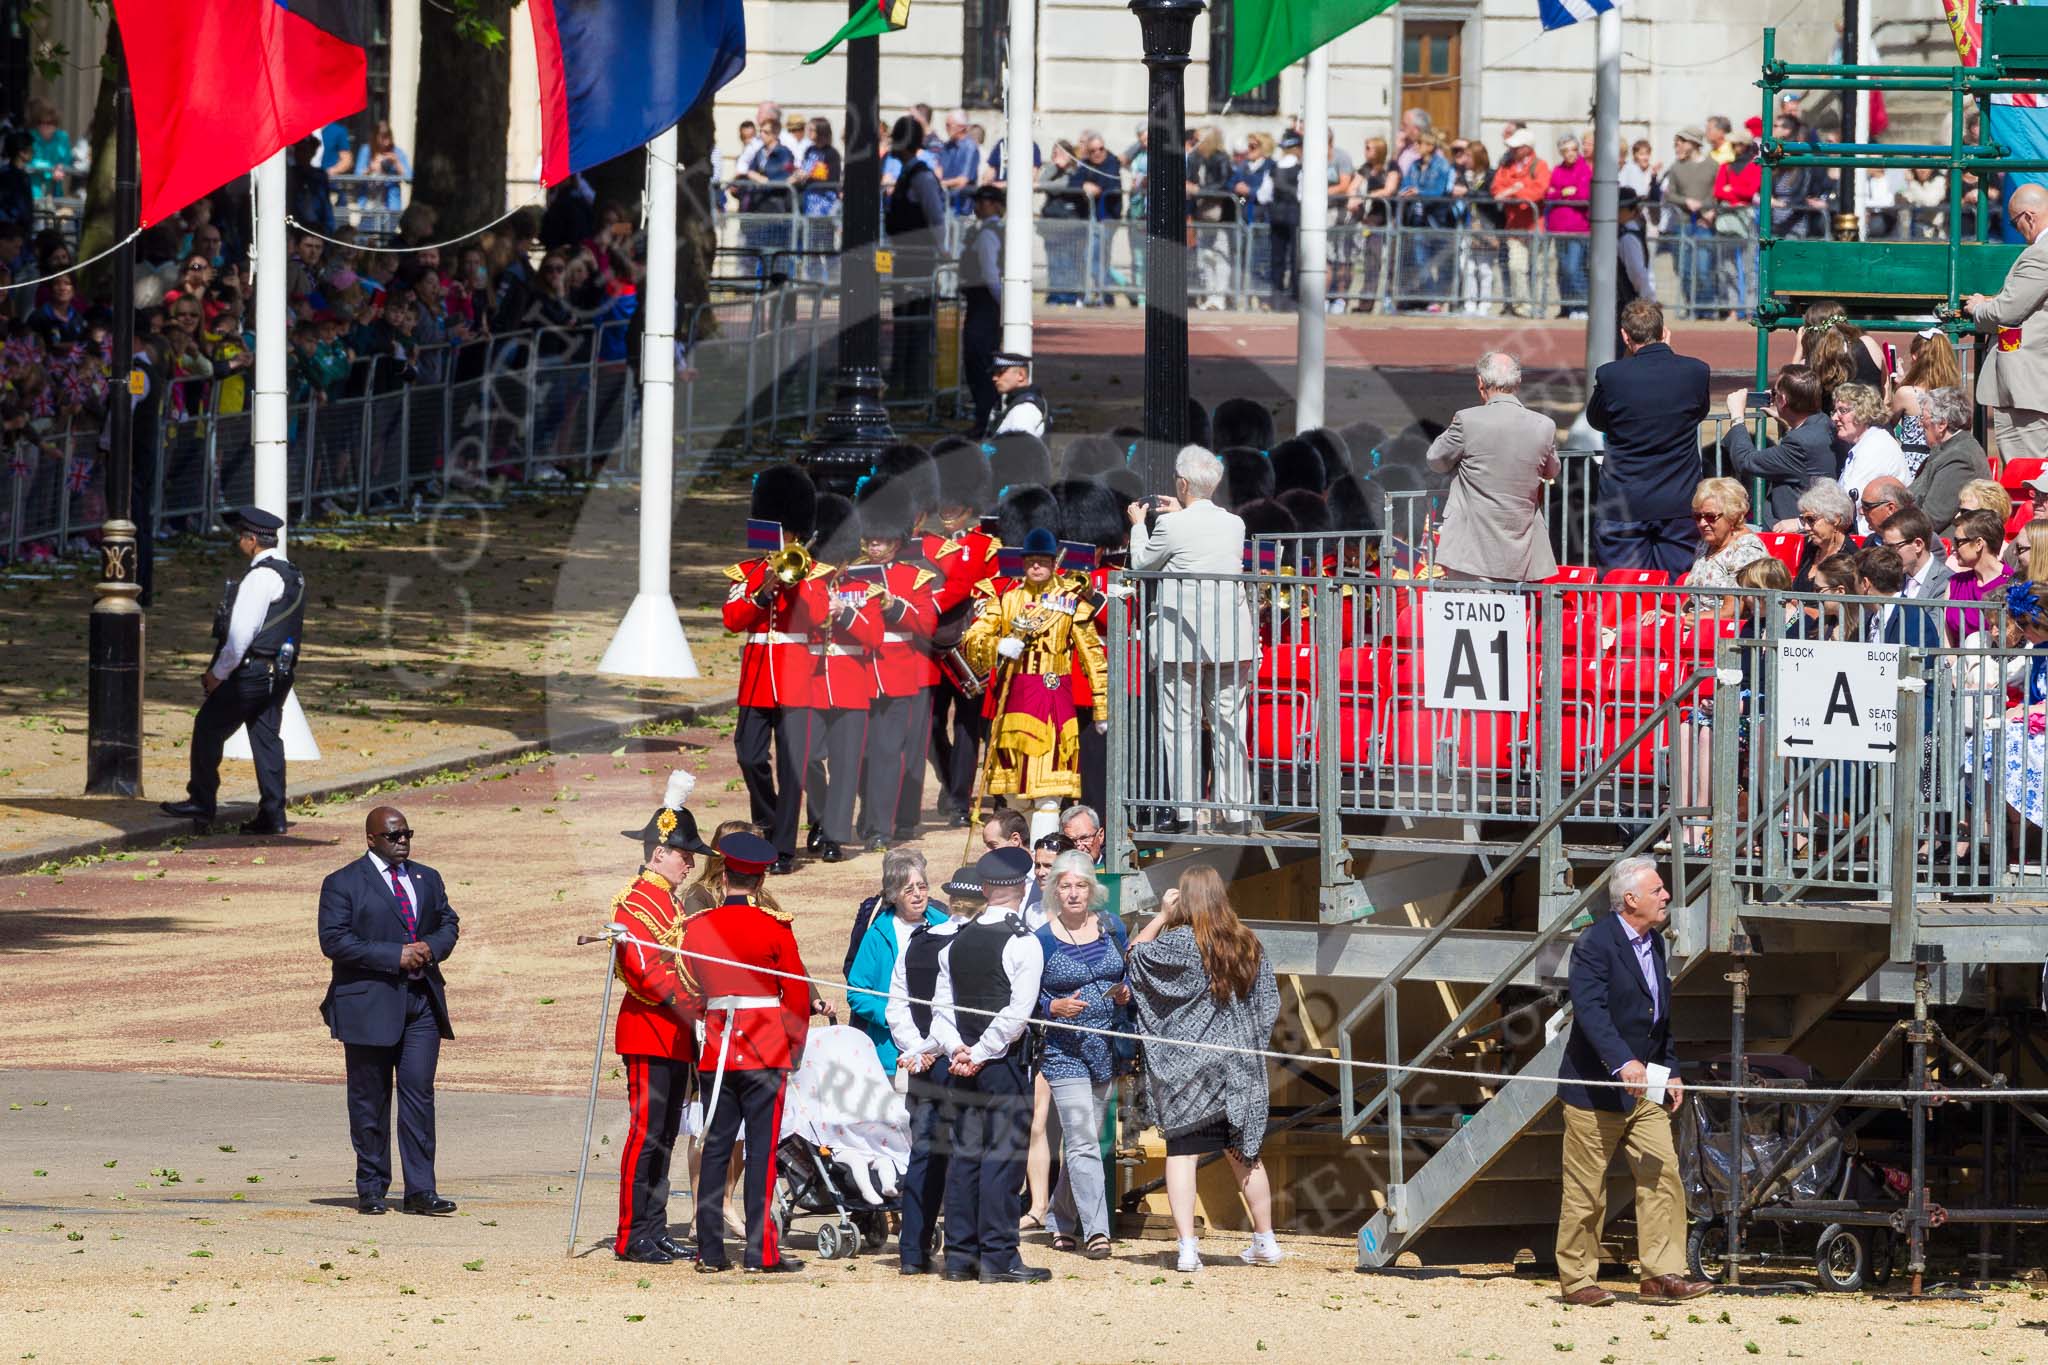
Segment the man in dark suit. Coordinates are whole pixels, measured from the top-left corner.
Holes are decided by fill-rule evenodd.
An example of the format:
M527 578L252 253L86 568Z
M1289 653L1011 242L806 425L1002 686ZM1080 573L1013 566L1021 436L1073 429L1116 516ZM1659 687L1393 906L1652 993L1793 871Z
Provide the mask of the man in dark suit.
M1615 1297L1599 1285L1600 1234L1605 1221L1607 1171L1617 1148L1625 1148L1635 1180L1642 1301L1653 1303L1690 1299L1709 1292L1711 1285L1685 1279L1686 1201L1668 1115L1647 1093L1652 1065L1669 1070L1662 1097L1675 1113L1683 1096L1670 1024L1671 995L1662 930L1668 922L1669 894L1651 858L1624 858L1610 870L1608 888L1612 913L1601 917L1581 934L1572 951L1568 983L1574 1018L1559 1072L1559 1097L1564 1106L1563 1187L1556 1253L1564 1302L1589 1307L1610 1305Z
M1758 450L1747 428L1747 389L1730 392L1725 402L1731 425L1723 445L1741 478L1765 480L1768 486L1762 524L1768 526L1798 518L1798 499L1815 480L1836 480L1840 466L1835 454L1835 434L1828 413L1824 411L1820 380L1811 367L1800 363L1782 366L1772 387L1773 401L1768 413L1784 428L1779 444Z
M1674 353L1661 307L1651 298L1631 300L1620 312L1620 328L1627 356L1599 367L1586 415L1588 423L1606 437L1593 530L1593 559L1602 568L1660 569L1677 575L1692 565L1699 543L1691 499L1703 476L1699 448L1699 426L1710 410L1709 366L1703 361Z
M1941 644L1937 627L1938 611L1912 604L1911 594L1905 592L1907 574L1899 547L1889 543L1867 545L1856 554L1859 596L1905 598L1898 605L1867 606L1862 638L1871 643L1904 645L1915 648L1939 648Z
M333 962L331 984L320 1010L334 1038L344 1043L351 1136L357 1157L358 1210L365 1214L384 1214L391 1173L389 1135L394 1076L399 1100L399 1144L405 1184L404 1213L451 1214L457 1206L437 1193L433 1166L435 1142L433 1084L441 1041L452 1037L440 964L455 948L460 928L439 874L409 858L413 833L402 811L379 806L366 818L367 854L327 876L320 891L318 929L321 950Z

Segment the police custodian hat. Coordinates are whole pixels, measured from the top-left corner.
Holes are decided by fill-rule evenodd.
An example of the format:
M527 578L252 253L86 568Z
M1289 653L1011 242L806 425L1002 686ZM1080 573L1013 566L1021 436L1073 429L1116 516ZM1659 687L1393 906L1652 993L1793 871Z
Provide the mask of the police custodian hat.
M668 780L662 804L641 829L621 831L624 836L637 840L643 845L666 846L695 854L710 855L714 850L702 841L695 816L684 804L695 785L695 775L683 770L675 770Z

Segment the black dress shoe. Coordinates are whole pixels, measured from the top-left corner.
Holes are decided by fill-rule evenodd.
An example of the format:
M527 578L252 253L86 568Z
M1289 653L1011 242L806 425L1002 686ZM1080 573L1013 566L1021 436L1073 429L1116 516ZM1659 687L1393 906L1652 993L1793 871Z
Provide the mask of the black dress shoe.
M1052 1277L1051 1270L1041 1267L1032 1267L1020 1264L1004 1270L993 1270L985 1268L980 1272L979 1281L985 1284L1023 1284L1049 1281Z
M800 1272L804 1263L798 1258L784 1254L780 1257L776 1263L765 1266L743 1266L743 1270L749 1274L784 1274Z
M256 820L252 820L238 825L238 832L244 835L284 835L289 827L283 822L272 824Z
M1188 832L1191 827L1191 822L1175 818L1160 820L1152 825L1151 832L1165 834L1179 834Z
M886 852L890 846L882 836L876 835L865 841L864 847L866 851L874 853Z
M788 875L793 873L796 869L795 863L792 857L785 855L778 857L768 870L773 875Z
M679 1243L669 1236L663 1235L654 1239L655 1244L672 1258L679 1261L692 1259L694 1254L690 1249Z
M815 854L820 852L828 842L819 827L814 825L809 828L806 843L806 851Z
M617 1255L617 1259L628 1262L661 1265L672 1264L676 1258L660 1246L655 1239L647 1239L629 1245L626 1251Z
M202 806L190 799L174 803L170 802L160 803L159 808L163 813L175 817L210 822L216 814L212 808Z
M822 861L826 863L837 863L843 860L845 855L841 845L835 841L822 840L817 850Z
M929 1265L922 1265L906 1264L899 1267L899 1274L906 1277L931 1275L933 1271Z
M707 1262L700 1259L694 1265L695 1272L701 1274L710 1274L725 1273L732 1268L729 1262Z
M942 1281L955 1283L970 1282L976 1282L979 1278L975 1269L948 1266L941 1272Z
M372 1198L359 1198L357 1205L358 1213L364 1215L382 1215L388 1212L388 1205L382 1196Z
M404 1199L402 1209L406 1214L436 1215L445 1215L454 1213L458 1207L455 1202L441 1197L436 1194L407 1194Z
M967 828L972 822L970 812L962 811L954 814L950 819L950 824L956 828Z

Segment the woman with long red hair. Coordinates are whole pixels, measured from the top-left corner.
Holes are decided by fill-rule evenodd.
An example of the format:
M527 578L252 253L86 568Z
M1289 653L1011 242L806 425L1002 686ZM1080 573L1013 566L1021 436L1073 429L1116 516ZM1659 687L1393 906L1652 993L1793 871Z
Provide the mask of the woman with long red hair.
M1177 1267L1183 1273L1203 1266L1194 1229L1197 1166L1202 1157L1220 1151L1228 1158L1250 1211L1255 1237L1239 1258L1251 1265L1276 1265L1282 1257L1273 1232L1269 1177L1258 1156L1267 1128L1269 1086L1266 1061L1257 1051L1267 1048L1280 1006L1273 970L1256 936L1243 925L1230 905L1222 878L1213 868L1199 867L1188 870L1163 900L1161 912L1131 938L1126 971L1142 1033L1173 1042L1146 1045L1145 1068L1152 1112L1166 1139L1166 1186L1179 1241Z

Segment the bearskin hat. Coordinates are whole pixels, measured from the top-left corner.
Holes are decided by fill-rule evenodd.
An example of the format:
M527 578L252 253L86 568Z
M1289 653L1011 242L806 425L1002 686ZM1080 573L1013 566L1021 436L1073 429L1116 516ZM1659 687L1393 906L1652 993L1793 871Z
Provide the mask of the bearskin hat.
M1376 453L1386 444L1387 434L1382 426L1369 420L1362 420L1345 425L1340 432L1352 458L1353 471L1368 477L1375 466Z
M994 491L987 458L979 443L960 437L945 437L934 443L931 452L938 479L937 507L970 507L977 515L987 512L994 502Z
M1126 465L1124 446L1106 436L1087 435L1070 442L1061 454L1060 471L1062 479L1085 479L1095 477Z
M751 493L749 517L755 520L779 522L790 539L800 541L810 540L815 528L818 493L811 478L802 468L786 463L772 466L761 471L755 477Z
M1297 488L1281 492L1275 499L1294 521L1296 530L1309 534L1329 534L1336 528L1323 495L1304 489Z
M1220 446L1246 446L1263 451L1271 449L1275 442L1275 425L1271 412L1261 403L1247 398L1228 398L1217 405L1211 424L1213 440Z
M1212 428L1209 414L1203 405L1191 396L1187 399L1186 426L1186 439L1188 443L1209 448L1211 443Z
M1235 509L1238 516L1244 521L1248 538L1292 533L1298 529L1292 517L1282 504L1269 498L1260 498L1248 502Z
M1258 449L1232 445L1220 452L1224 473L1221 501L1231 510L1240 510L1249 503L1272 498L1275 491L1275 476L1271 461Z
M1378 485L1348 473L1333 480L1324 498L1334 527L1338 532L1368 532L1381 530L1385 524L1385 493Z
M870 478L857 489L854 500L858 518L860 535L864 538L906 540L913 534L920 510L915 502L918 492L914 485L896 481L880 482Z
M1275 490L1280 493L1298 489L1320 495L1327 486L1329 476L1321 456L1314 445L1299 436L1281 441L1272 447L1270 454Z
M1034 529L1044 529L1059 537L1061 529L1059 504L1048 488L1030 483L1009 488L997 508L998 538L1005 547L1021 547L1027 534Z
M1100 480L1113 491L1126 508L1130 502L1142 499L1145 495L1144 480L1137 471L1127 466L1121 466L1103 473Z
M1421 492L1426 486L1423 474L1418 468L1404 462L1389 462L1381 465L1376 471L1372 481L1388 494Z
M1115 491L1099 479L1066 479L1050 489L1059 507L1061 539L1091 545L1099 549L1122 549L1127 541L1130 524L1125 510L1129 500L1120 499Z
M860 524L852 501L837 493L823 493L818 496L816 510L816 527L811 542L812 553L827 563L844 564L858 557Z
M1299 432L1297 437L1315 448L1323 462L1326 480L1334 480L1342 474L1353 471L1351 448L1341 434L1326 427L1312 427Z
M870 482L897 486L912 509L913 519L936 509L939 489L937 468L929 451L923 446L909 442L897 442L885 447L877 457L869 477Z
M1053 466L1049 450L1039 438L1028 433L1012 432L995 436L990 443L993 449L989 459L991 477L999 496L1003 488L1025 485L1049 486L1054 480Z

